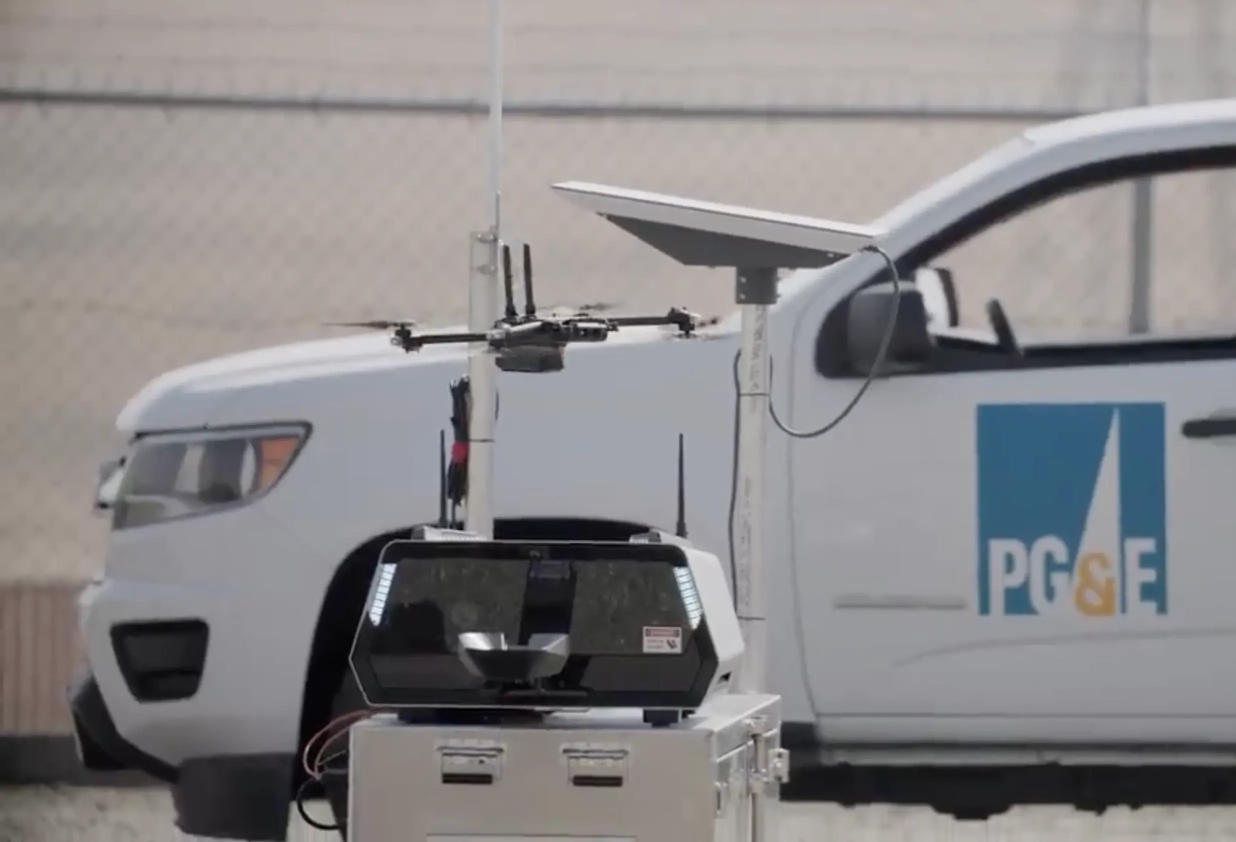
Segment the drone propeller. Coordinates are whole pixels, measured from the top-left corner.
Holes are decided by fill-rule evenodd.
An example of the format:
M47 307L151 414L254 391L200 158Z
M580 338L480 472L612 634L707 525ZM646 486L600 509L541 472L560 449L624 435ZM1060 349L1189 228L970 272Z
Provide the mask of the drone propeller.
M596 313L609 311L614 309L615 305L611 303L602 301L582 304L578 307L579 311L589 313Z
M343 327L362 328L376 330L389 330L403 328L405 329L415 327L417 323L413 320L371 320L367 321L337 322L326 322L324 326L337 327Z

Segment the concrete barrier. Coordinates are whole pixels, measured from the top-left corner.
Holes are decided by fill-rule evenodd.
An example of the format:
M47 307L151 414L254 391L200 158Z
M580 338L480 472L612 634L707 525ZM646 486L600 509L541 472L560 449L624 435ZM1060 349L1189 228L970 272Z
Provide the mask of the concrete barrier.
M151 783L149 778L134 774L88 774L77 758L65 689L83 658L76 623L75 601L82 584L73 582L46 583L7 583L0 585L0 785L48 783L115 786Z

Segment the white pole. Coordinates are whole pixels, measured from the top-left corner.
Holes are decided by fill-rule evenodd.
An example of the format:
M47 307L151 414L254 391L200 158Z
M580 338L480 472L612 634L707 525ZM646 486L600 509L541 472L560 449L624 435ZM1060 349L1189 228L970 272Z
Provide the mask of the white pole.
M1129 333L1143 334L1149 331L1151 311L1153 212L1152 179L1140 178L1134 184L1132 236L1132 271L1129 322ZM1152 52L1152 0L1141 0L1139 10L1138 69L1137 101L1140 106L1148 105L1153 101Z
M490 132L488 197L490 202L488 223L495 233L500 233L500 210L503 139L502 132L503 100L503 33L502 0L489 0L491 26L489 35L490 57L489 125ZM496 319L498 315L496 305L488 318ZM495 263L495 280L497 268Z
M469 330L488 331L498 317L499 258L501 246L501 226L502 100L503 96L502 13L501 0L490 0L489 174L487 188L488 228L482 238L485 254L483 262L474 259L470 282L469 309ZM469 389L471 401L469 430L468 485L466 503L466 529L489 538L493 537L492 487L497 370L493 355L487 347L478 344L471 347L468 365Z
M739 693L765 692L767 666L764 509L766 420L769 412L769 364L768 325L769 305L776 297L776 270L740 270L738 281L741 321L739 369L739 411L740 425L738 491L735 513L736 604L746 651L736 684Z

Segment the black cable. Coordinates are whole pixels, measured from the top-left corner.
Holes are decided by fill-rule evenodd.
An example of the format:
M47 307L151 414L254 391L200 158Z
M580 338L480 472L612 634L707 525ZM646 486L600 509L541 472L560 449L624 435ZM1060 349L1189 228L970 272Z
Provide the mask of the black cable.
M318 822L307 814L304 804L304 799L305 793L309 785L315 782L313 778L306 778L298 788L294 799L297 811L303 821L315 829L328 832L338 832L343 829L342 825L329 825Z
M470 377L464 375L450 384L452 412L450 419L453 437L446 473L446 495L450 505L449 524L453 529L457 524L457 510L465 502L468 492L468 473L471 406ZM495 391L495 422L500 410L500 398Z
M771 396L774 365L770 357L769 372L769 414L780 431L794 438L803 439L817 438L829 432L841 423L858 404L876 377L885 360L896 327L901 295L900 279L895 262L880 246L870 245L861 250L878 253L885 260L891 273L895 296L887 326L874 362L863 383L850 401L834 419L824 426L812 431L796 431L783 424L777 414Z
M830 422L817 430L806 432L795 431L781 423L775 412L771 397L773 363L770 354L769 371L769 413L778 429L794 438L817 438L837 427L856 407L884 363L897 323L901 293L900 279L895 262L885 250L874 244L861 250L877 253L885 260L891 273L895 294L893 306L885 333L873 364L864 382L847 406ZM737 606L737 574L734 538L734 521L736 510L740 454L741 384L739 376L740 351L735 355L733 367L733 380L735 396L735 415L731 489L728 519L728 545L730 574L733 600ZM798 641L798 656L800 675L813 717L818 720L819 714L810 680L809 665L806 655L806 637L802 622L801 592L798 582L797 559L791 551L790 556L791 594Z
M446 491L450 506L450 522L452 526L456 523L458 507L462 504L467 495L468 461L468 442L470 419L470 385L468 376L463 376L450 385L452 412L450 419L453 435L453 440L446 478Z

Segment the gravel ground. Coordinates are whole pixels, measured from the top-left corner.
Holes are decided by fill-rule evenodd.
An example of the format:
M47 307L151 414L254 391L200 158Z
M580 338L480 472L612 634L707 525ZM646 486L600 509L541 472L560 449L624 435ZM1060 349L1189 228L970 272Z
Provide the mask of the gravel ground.
M848 809L833 806L795 803L783 805L782 842L893 842L901 840L920 842L1027 842L1050 839L1054 842L1097 842L1101 840L1172 840L1236 840L1236 808L1111 810L1100 818L1063 808L1022 808L984 822L959 823L920 808L871 807ZM82 842L101 839L110 842L168 842L188 839L171 828L171 802L162 791L135 789L28 788L0 790L0 842ZM297 820L292 825L289 842L324 842L338 838L333 834L315 831ZM310 814L328 821L325 805L310 804Z

